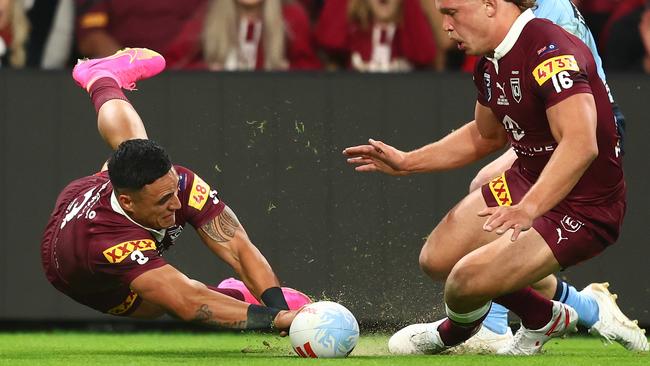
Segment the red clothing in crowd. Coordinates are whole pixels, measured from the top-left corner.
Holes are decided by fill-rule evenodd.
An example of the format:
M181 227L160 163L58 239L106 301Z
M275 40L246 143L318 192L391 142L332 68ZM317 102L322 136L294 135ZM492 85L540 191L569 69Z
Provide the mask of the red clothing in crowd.
M580 9L584 12L589 13L610 13L614 11L623 0L581 0L579 4Z
M314 44L314 39L309 18L304 8L298 3L288 3L283 6L283 14L288 35L287 38L287 58L290 64L290 69L317 69L321 67L320 61L316 55ZM262 46L262 42L260 42L260 47L258 50L258 65L264 65Z
M373 23L365 30L358 24L352 23L347 14L349 0L326 0L315 30L316 42L328 52L333 54L346 55L350 67L352 62L351 57L356 53L360 55L364 62L369 62L372 58L373 48L387 39L383 35L379 37L379 42L373 39ZM404 0L402 4L402 18L395 24L394 33L388 39L390 43L390 60L404 59L415 67L430 67L433 63L436 52L436 47L431 25L423 11L418 0Z
M128 0L77 0L77 6L78 14L76 24L77 38L81 39L94 31L103 30L110 34L123 47L146 47L158 51L165 56L170 40L174 39L189 19L193 17L197 9L205 4L207 0L140 0L136 1Z
M612 26L618 21L622 18L628 15L634 11L645 6L647 0L624 0L620 1L617 1L618 6L608 19L604 26L600 35L599 45L602 50L605 50L608 43L611 32Z
M5 29L1 30L0 31L0 38L2 38L8 48L11 43L13 39L12 31L11 27L6 27Z
M282 9L286 30L286 57L289 63L289 70L312 69L319 69L321 65L314 48L313 36L308 16L303 7L298 3L284 3ZM204 4L196 13L194 17L188 22L171 43L166 55L168 66L172 68L195 69L204 69L208 67L203 59L201 36L208 4ZM264 70L264 52L263 37L260 36L257 49L255 70Z

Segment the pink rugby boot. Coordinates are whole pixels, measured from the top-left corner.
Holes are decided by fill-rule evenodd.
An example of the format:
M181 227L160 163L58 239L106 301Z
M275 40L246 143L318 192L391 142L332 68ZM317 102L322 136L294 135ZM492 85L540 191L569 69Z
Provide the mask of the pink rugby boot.
M282 287L282 291L290 310L295 310L300 308L304 305L312 302L308 296L301 292L292 288ZM244 301L251 304L260 305L260 303L251 293L242 281L236 279L231 277L224 280L218 284L217 288L228 289L235 289L243 293L245 299Z
M165 59L157 52L144 48L125 48L108 57L93 59L78 60L73 70L73 78L79 86L87 90L98 79L104 77L108 77L117 81L118 85L122 88L130 90L134 90L136 81L151 77L161 72L165 67Z

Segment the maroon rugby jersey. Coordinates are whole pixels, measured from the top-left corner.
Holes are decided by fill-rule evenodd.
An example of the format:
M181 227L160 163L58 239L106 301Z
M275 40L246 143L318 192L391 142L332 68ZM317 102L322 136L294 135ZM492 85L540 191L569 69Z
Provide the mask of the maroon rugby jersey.
M179 178L178 195L182 206L175 214L175 226L161 230L148 229L132 221L121 208L114 194L107 172L78 179L68 185L60 194L44 235L43 243L47 277L63 291L84 303L99 301L92 294L119 293L129 293L130 282L144 272L163 266L166 262L161 255L175 240L188 222L197 229L220 213L226 205L218 199L216 191L190 170L180 166L174 166ZM131 305L127 298L126 308L104 309L111 313L119 314Z
M618 148L618 136L612 111L605 86L599 77L591 52L583 42L548 20L535 18L531 10L526 10L515 22L505 38L495 51L494 58L483 57L477 64L474 73L474 81L478 91L478 102L491 109L506 130L510 142L518 157L518 165L527 179L535 182L557 146L546 115L546 109L575 94L588 93L594 95L597 111L597 141L599 153L567 197L566 201L584 204L599 204L616 201L625 195L625 186L620 155Z

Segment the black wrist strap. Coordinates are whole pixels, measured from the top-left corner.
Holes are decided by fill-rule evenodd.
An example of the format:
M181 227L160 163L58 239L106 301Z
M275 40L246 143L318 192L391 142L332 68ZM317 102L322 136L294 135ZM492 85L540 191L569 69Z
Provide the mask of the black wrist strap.
M247 320L246 329L270 330L274 328L274 320L277 315L281 310L273 308L257 305L252 304L248 306L247 315Z
M261 298L262 302L267 306L282 310L289 310L289 307L287 303L283 293L280 287L272 287L267 289L262 293Z

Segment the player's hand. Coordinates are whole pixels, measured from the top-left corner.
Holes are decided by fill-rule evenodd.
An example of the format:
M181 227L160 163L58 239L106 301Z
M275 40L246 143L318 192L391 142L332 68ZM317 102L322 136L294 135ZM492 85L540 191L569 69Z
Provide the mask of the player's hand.
M298 314L299 310L281 310L276 316L274 320L274 327L280 331L280 337L284 337L288 335L288 331L294 318Z
M362 145L350 147L343 150L343 154L348 157L347 161L349 164L356 165L355 170L361 172L382 172L391 175L405 175L409 173L404 168L406 153L380 141L369 139L369 145Z
M489 216L483 226L483 230L490 232L495 231L499 236L511 229L513 230L511 237L511 241L516 241L522 231L526 231L532 227L534 217L522 205L488 207L478 213L478 215L482 217Z

